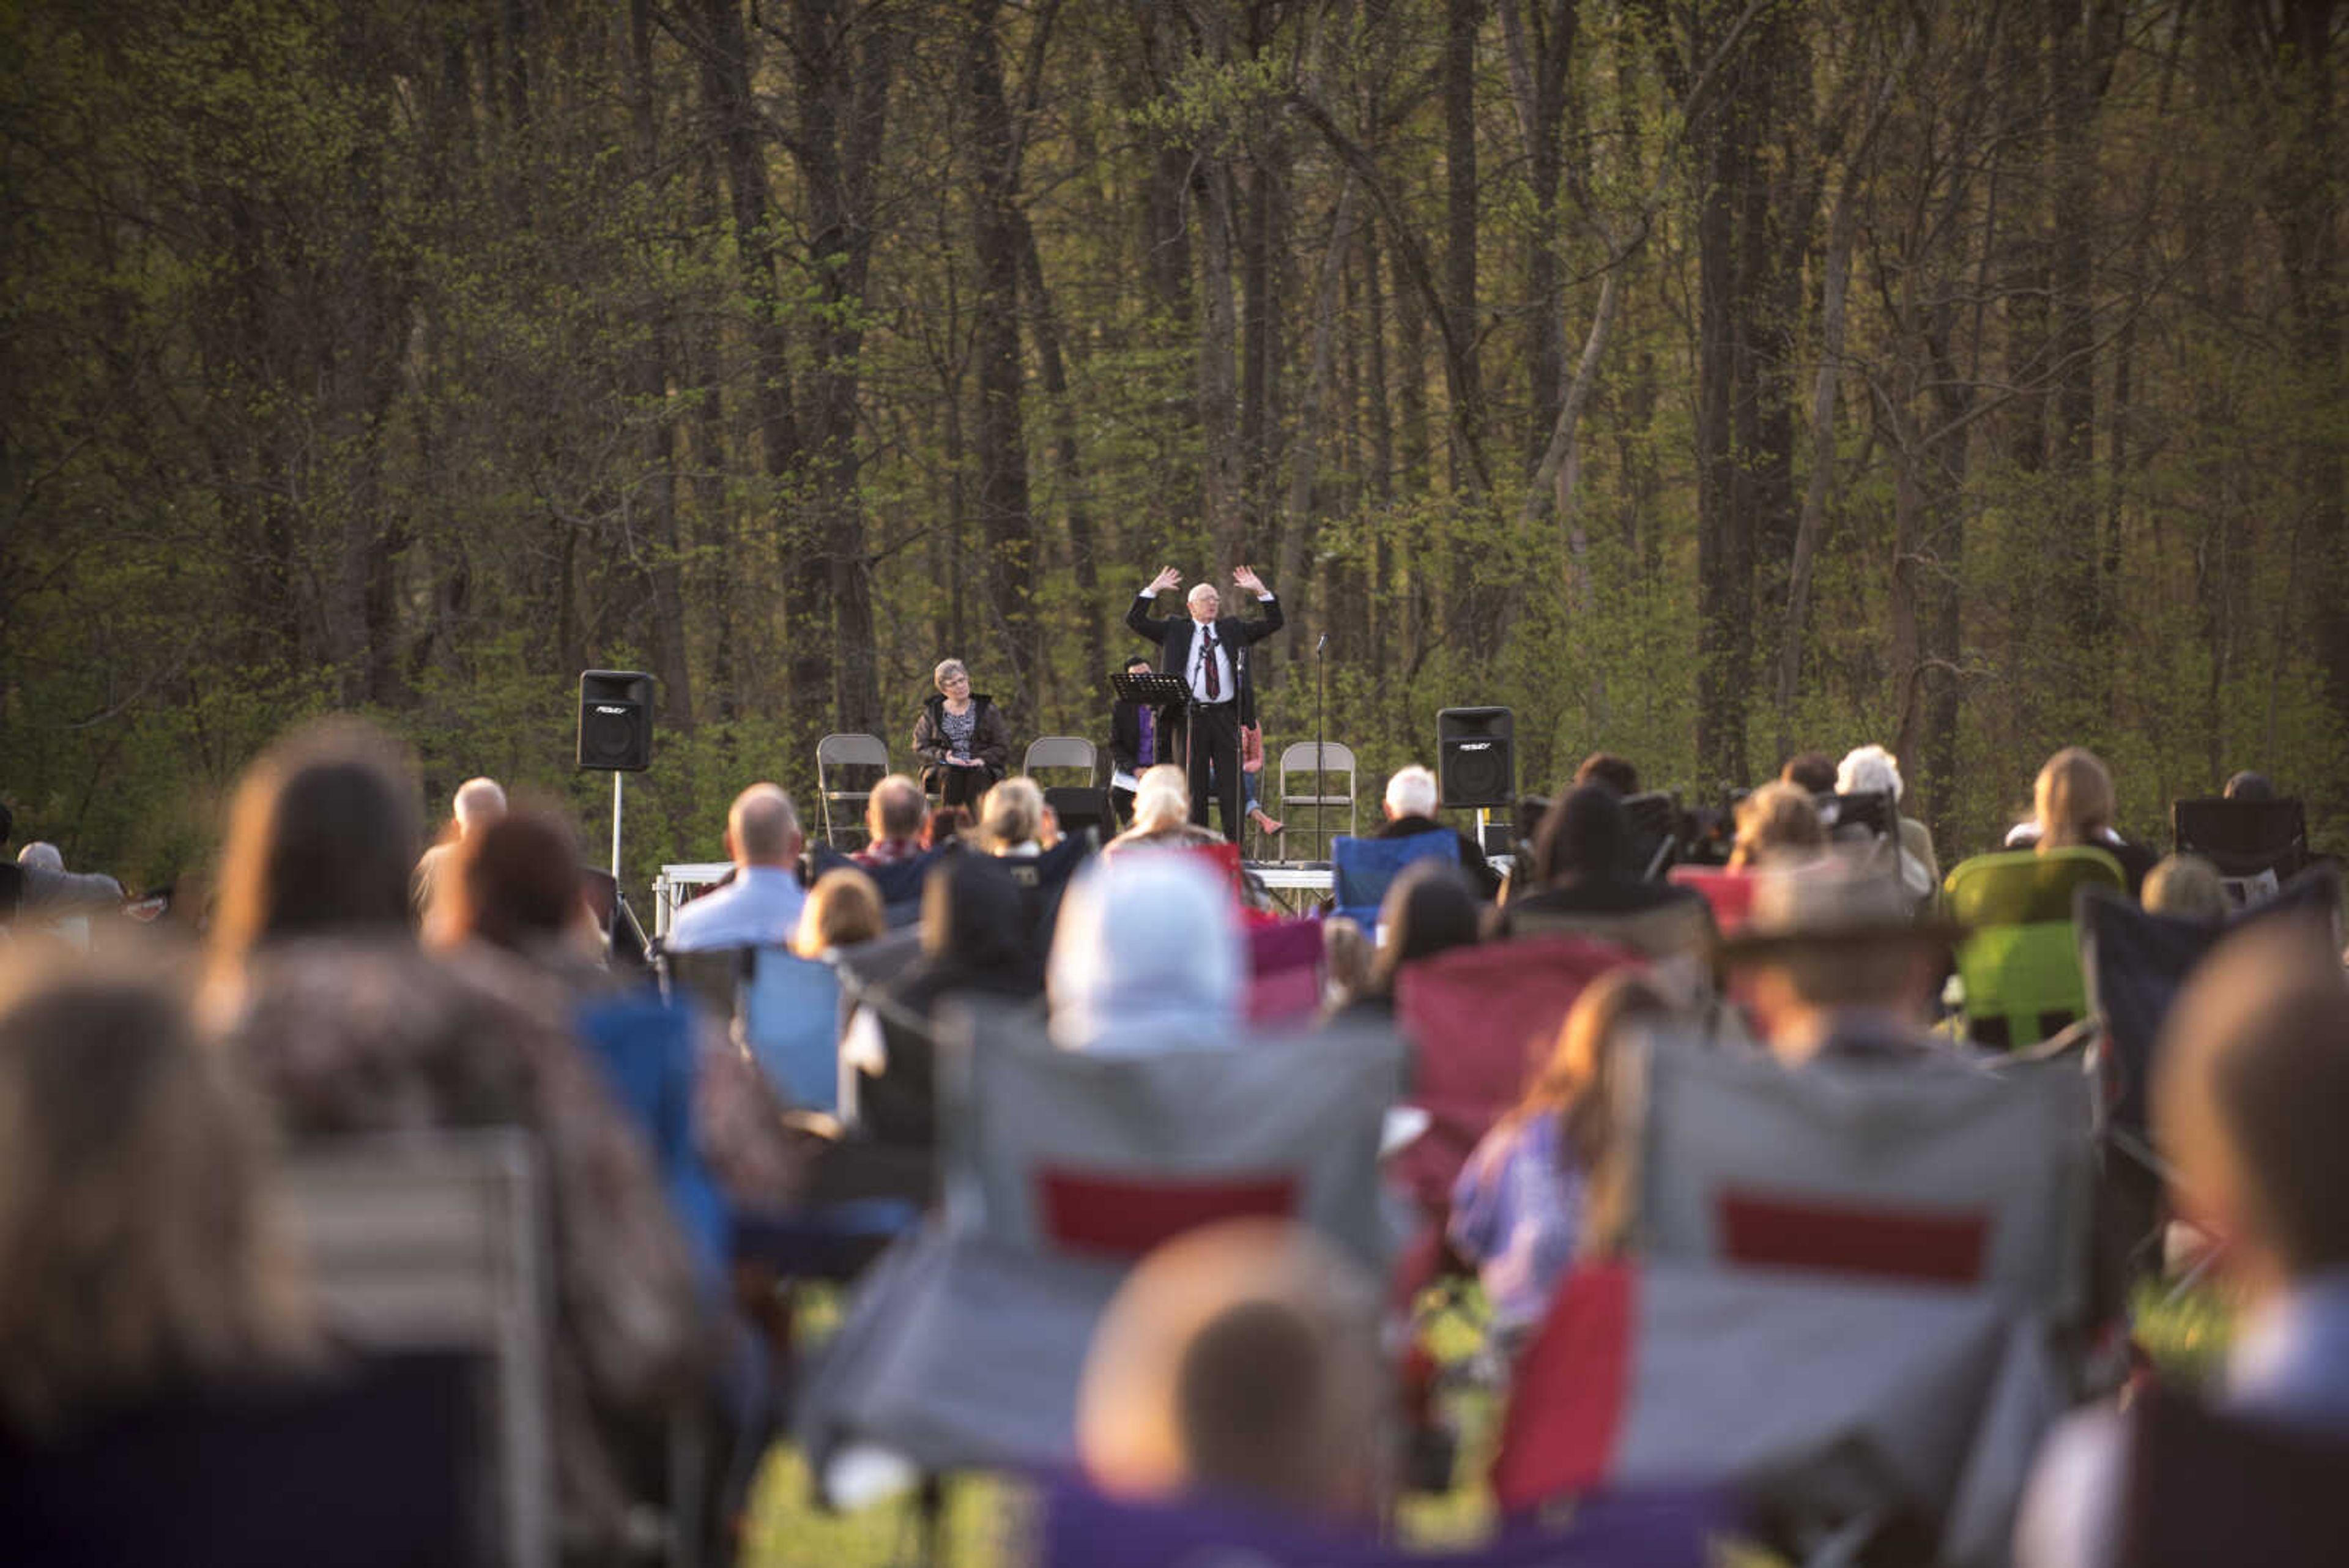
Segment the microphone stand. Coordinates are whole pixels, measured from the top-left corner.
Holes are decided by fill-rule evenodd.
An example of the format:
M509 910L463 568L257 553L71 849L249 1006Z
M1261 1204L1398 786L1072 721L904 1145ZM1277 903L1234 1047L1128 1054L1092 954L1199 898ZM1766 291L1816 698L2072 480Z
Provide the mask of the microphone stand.
M1319 635L1316 647L1316 808L1315 838L1325 860L1330 859L1328 840L1324 835L1323 811L1326 794L1326 737L1324 706L1325 685L1323 651L1326 648L1328 633Z

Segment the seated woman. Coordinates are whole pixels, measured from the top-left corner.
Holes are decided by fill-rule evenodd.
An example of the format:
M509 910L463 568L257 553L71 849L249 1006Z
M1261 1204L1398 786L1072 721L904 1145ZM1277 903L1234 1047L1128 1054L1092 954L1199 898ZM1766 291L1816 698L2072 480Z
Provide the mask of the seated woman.
M1371 957L1364 983L1350 993L1335 1016L1392 1022L1396 978L1404 966L1479 940L1485 910L1465 872L1456 866L1424 860L1406 866L1389 887L1379 915L1385 939Z
M1190 1496L1236 1500L1321 1521L1368 1528L1388 1488L1378 1291L1356 1267L1312 1234L1285 1221L1231 1220L1191 1231L1152 1252L1123 1284L1095 1331L1079 1391L1076 1440L1078 1461L1093 1485L1123 1499L1164 1501Z
M799 957L821 960L883 936L887 929L885 907L872 877L853 867L836 867L819 877L809 894L792 945Z
M1594 783L1563 792L1551 805L1537 833L1527 889L1499 909L1496 925L1501 937L1551 933L1579 935L1620 943L1656 959L1705 953L1714 939L1711 912L1701 895L1689 888L1640 879L1631 865L1632 829L1620 797L1609 786Z
M1516 1108L1483 1138L1463 1168L1454 1187L1448 1240L1459 1255L1475 1266L1491 1306L1493 1342L1512 1355L1545 1311L1556 1282L1577 1257L1605 1256L1619 1249L1629 1222L1626 1164L1616 1147L1622 1082L1620 1057L1630 1028L1671 1014L1666 997L1639 971L1619 968L1601 975L1584 991L1562 1025L1549 1060L1538 1070Z
M973 693L968 670L959 659L947 659L937 665L933 675L938 692L926 700L914 728L913 746L923 763L922 784L925 791L949 805L975 806L991 786L1008 772L1009 728L988 695Z
M1755 790L1738 804L1735 814L1736 834L1728 866L1732 871L1782 868L1817 857L1826 847L1826 833L1810 792L1797 784L1779 780Z
M1189 788L1182 768L1163 763L1150 769L1140 778L1130 826L1105 846L1105 852L1113 853L1138 846L1180 847L1224 842L1222 836L1205 826L1191 823Z
M180 996L147 974L36 963L20 955L0 976L0 1447L66 1438L112 1415L155 1400L300 1372L320 1364L325 1345L313 1299L273 1197L265 1109L217 1054L202 1048Z
M1906 813L1905 787L1897 759L1882 745L1870 744L1850 751L1838 764L1836 790L1844 794L1876 793L1888 794L1901 813L1898 821L1903 885L1920 904L1929 904L1938 897L1942 871L1926 823Z
M2065 747L2048 758L2034 782L2033 817L2009 832L2004 844L2010 848L2033 848L2042 853L2063 847L2085 846L2106 850L2120 863L2131 897L2137 896L2156 857L2150 851L2124 838L2113 826L2116 811L2115 785L2108 769L2095 753L2082 747Z

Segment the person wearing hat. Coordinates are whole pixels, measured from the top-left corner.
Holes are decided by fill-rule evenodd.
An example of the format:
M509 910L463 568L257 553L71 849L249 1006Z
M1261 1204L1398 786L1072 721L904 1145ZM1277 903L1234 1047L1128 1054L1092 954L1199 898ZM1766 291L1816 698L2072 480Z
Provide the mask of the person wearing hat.
M1930 1033L1930 1009L1959 929L1944 919L1914 918L1899 879L1877 857L1837 856L1795 869L1762 875L1746 928L1722 946L1723 962L1744 976L1741 991L1761 1021L1771 1053L1788 1066L1819 1062L1903 1064L1952 1059L1959 1051Z

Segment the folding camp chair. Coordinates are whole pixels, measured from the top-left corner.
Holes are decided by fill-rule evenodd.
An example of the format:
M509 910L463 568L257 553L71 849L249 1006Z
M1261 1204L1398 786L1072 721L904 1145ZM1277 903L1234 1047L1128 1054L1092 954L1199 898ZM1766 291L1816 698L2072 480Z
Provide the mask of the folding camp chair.
M1357 833L1357 760L1351 749L1343 743L1306 742L1288 744L1279 754L1278 793L1284 820L1292 833L1303 829L1317 858L1328 858L1333 824L1323 815L1334 808L1344 808L1346 835ZM1309 793L1299 793L1291 784L1292 774L1312 778ZM1343 776L1343 791L1331 788L1332 775Z
M2304 810L2299 798L2259 801L2206 797L2174 800L2171 810L2173 842L2177 852L2197 854L2216 865L2234 901L2240 906L2297 874L2309 861Z
M1247 881L1239 846L1229 843L1206 843L1186 846L1177 852L1195 856L1211 867L1216 877L1231 888L1236 902L1244 908L1247 901Z
M1790 1073L1771 1059L1715 1052L1668 1035L1647 1043L1639 1105L1635 1224L1643 1257L1722 1268L1764 1268L1864 1275L1996 1291L2039 1319L2065 1326L2082 1322L2086 1307L2085 1262L2092 1186L2089 1093L2075 1065L2013 1062L1995 1075L1956 1062L1902 1067L1821 1064Z
M1677 857L1680 809L1677 796L1665 792L1647 792L1626 797L1622 803L1628 822L1636 871L1644 879L1660 878Z
M1353 920L1375 939L1381 912L1388 888L1407 866L1424 859L1457 867L1459 863L1459 843L1453 832L1425 832L1394 839L1365 839L1341 836L1331 842L1336 912Z
M1838 842L1894 842L1898 840L1899 815L1895 800L1889 792L1857 792L1850 794L1829 793L1814 796L1814 805L1829 836Z
M2277 1568L2317 1568L2349 1562L2349 1490L2339 1483L2349 1471L2349 1436L2214 1410L2176 1392L2158 1387L2133 1405L2128 1415L2128 1449L2118 1532L2117 1568L2178 1568L2219 1563L2254 1563Z
M879 1445L927 1474L965 1468L1061 1464L1071 1459L1076 1388L1093 1325L1131 1264L1157 1244L1196 1225L1243 1215L1286 1215L1377 1270L1387 1252L1376 1167L1384 1112L1401 1088L1403 1046L1387 1031L1340 1029L1308 1035L1252 1037L1237 1049L1110 1057L1058 1050L1026 1014L975 1006L948 1024L941 1048L947 1166L944 1215L882 1259L859 1292L801 1400L796 1428L819 1479L830 1485L831 1459L861 1445Z
M2019 1049L2048 1038L2080 1019L2087 1005L2072 924L2075 890L2083 886L2127 887L2119 861L2101 848L2072 847L2044 851L2008 851L1975 857L1952 868L1944 883L1944 909L1968 933L1956 949L1956 966L1963 989L1966 1033L1980 1044Z
M1317 1012L1322 1000L1325 944L1322 921L1313 919L1279 921L1253 927L1248 930L1249 972L1247 1015L1250 1023L1266 1024L1308 1020Z
M750 950L749 973L742 988L739 1038L763 1072L794 1106L833 1115L843 1102L838 1046L841 1023L840 980L831 963L800 957L784 948L764 947Z
M1675 885L1692 888L1702 895L1712 910L1716 928L1723 937L1734 936L1749 919L1758 880L1746 873L1716 867L1674 866L1668 872L1668 880Z
M740 982L748 971L750 949L738 945L684 952L658 951L654 963L663 994L674 1002L690 1001L719 1019L731 1021L737 1012Z
M1081 773L1082 777L1075 782L1081 787L1092 787L1098 776L1098 753L1093 742L1089 739L1074 736L1041 736L1031 742L1026 751L1020 772L1034 777L1046 769L1072 769Z
M291 1159L285 1189L295 1198L299 1236L330 1320L345 1339L371 1349L439 1348L484 1355L494 1370L497 1436L492 1464L502 1562L535 1568L555 1560L548 1347L552 1321L552 1274L545 1251L548 1231L532 1139L517 1130L494 1130L401 1137L339 1139L309 1147Z
M816 753L818 785L825 844L837 846L839 831L863 836L864 813L873 784L890 771L890 760L885 742L872 734L834 732L820 739ZM843 787L839 769L875 770L862 788ZM833 816L835 802L845 808L846 824L836 830Z

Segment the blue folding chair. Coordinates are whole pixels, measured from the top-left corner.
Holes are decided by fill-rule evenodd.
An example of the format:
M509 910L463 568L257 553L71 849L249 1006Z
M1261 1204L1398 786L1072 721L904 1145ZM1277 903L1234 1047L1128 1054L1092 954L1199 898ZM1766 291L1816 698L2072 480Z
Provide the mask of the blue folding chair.
M698 1276L714 1300L722 1293L730 1222L726 1203L704 1163L695 1136L693 1105L696 1066L693 1010L647 991L586 1002L574 1017L579 1037L600 1064L608 1085L647 1139L675 1215L692 1251Z
M1332 840L1337 914L1353 919L1367 931L1375 932L1381 907L1390 886L1407 866L1426 858L1456 867L1459 863L1459 839L1451 832L1428 832L1394 839L1371 839L1340 836Z
M841 1016L839 979L830 964L799 957L783 948L763 947L753 950L741 992L741 1039L759 1066L794 1106L836 1115L840 1105L838 1047Z

